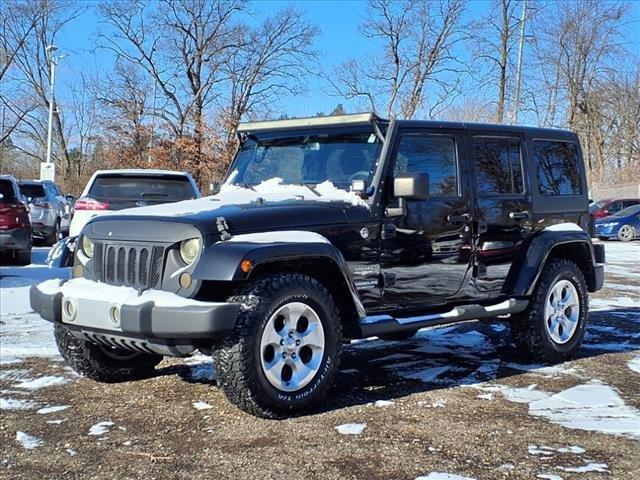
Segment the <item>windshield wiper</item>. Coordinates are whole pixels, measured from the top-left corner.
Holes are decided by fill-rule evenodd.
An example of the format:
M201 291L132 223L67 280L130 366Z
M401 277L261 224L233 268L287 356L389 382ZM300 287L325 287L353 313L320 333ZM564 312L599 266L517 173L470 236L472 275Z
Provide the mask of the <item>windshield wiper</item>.
M310 191L316 195L316 196L321 197L321 194L314 188L315 184L300 182L300 185L307 187Z

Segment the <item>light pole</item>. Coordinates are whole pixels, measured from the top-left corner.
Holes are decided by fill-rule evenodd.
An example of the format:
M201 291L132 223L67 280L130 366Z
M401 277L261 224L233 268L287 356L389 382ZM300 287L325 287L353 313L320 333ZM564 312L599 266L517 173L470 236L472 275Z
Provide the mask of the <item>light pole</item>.
M46 161L44 165L41 165L41 169L40 176L42 180L46 179L54 181L55 175L55 168L51 161L52 149L52 133L53 111L55 100L55 69L57 64L60 59L64 58L64 56L55 56L54 52L59 48L54 45L49 45L45 48L50 65L50 82L49 101L48 124Z

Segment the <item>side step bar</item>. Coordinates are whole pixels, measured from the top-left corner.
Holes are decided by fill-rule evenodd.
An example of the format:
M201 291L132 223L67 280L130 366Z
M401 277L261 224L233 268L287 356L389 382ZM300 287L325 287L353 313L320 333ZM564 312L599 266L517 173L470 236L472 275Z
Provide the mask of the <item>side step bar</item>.
M509 299L497 304L485 306L474 304L459 306L447 312L430 314L421 316L398 318L387 315L369 316L360 320L361 333L364 338L389 333L399 332L471 320L495 317L501 315L519 313L525 310L528 304L528 300Z

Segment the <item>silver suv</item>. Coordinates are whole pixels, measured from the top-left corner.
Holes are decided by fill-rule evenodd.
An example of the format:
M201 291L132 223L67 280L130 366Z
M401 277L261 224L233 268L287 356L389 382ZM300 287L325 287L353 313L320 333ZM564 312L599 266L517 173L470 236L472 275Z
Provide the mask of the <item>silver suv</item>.
M33 229L33 238L38 239L43 239L48 245L52 245L65 236L68 235L72 213L72 204L62 193L56 184L48 180L43 181L27 180L19 182L20 190L29 203L30 209L30 217Z

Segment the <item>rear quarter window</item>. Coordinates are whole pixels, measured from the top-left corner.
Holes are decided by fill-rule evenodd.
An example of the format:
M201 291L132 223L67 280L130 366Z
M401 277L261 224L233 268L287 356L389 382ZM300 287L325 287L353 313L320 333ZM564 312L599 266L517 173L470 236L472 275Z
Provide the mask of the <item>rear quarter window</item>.
M577 146L571 142L547 140L534 140L533 145L539 194L545 196L579 195L582 193Z

